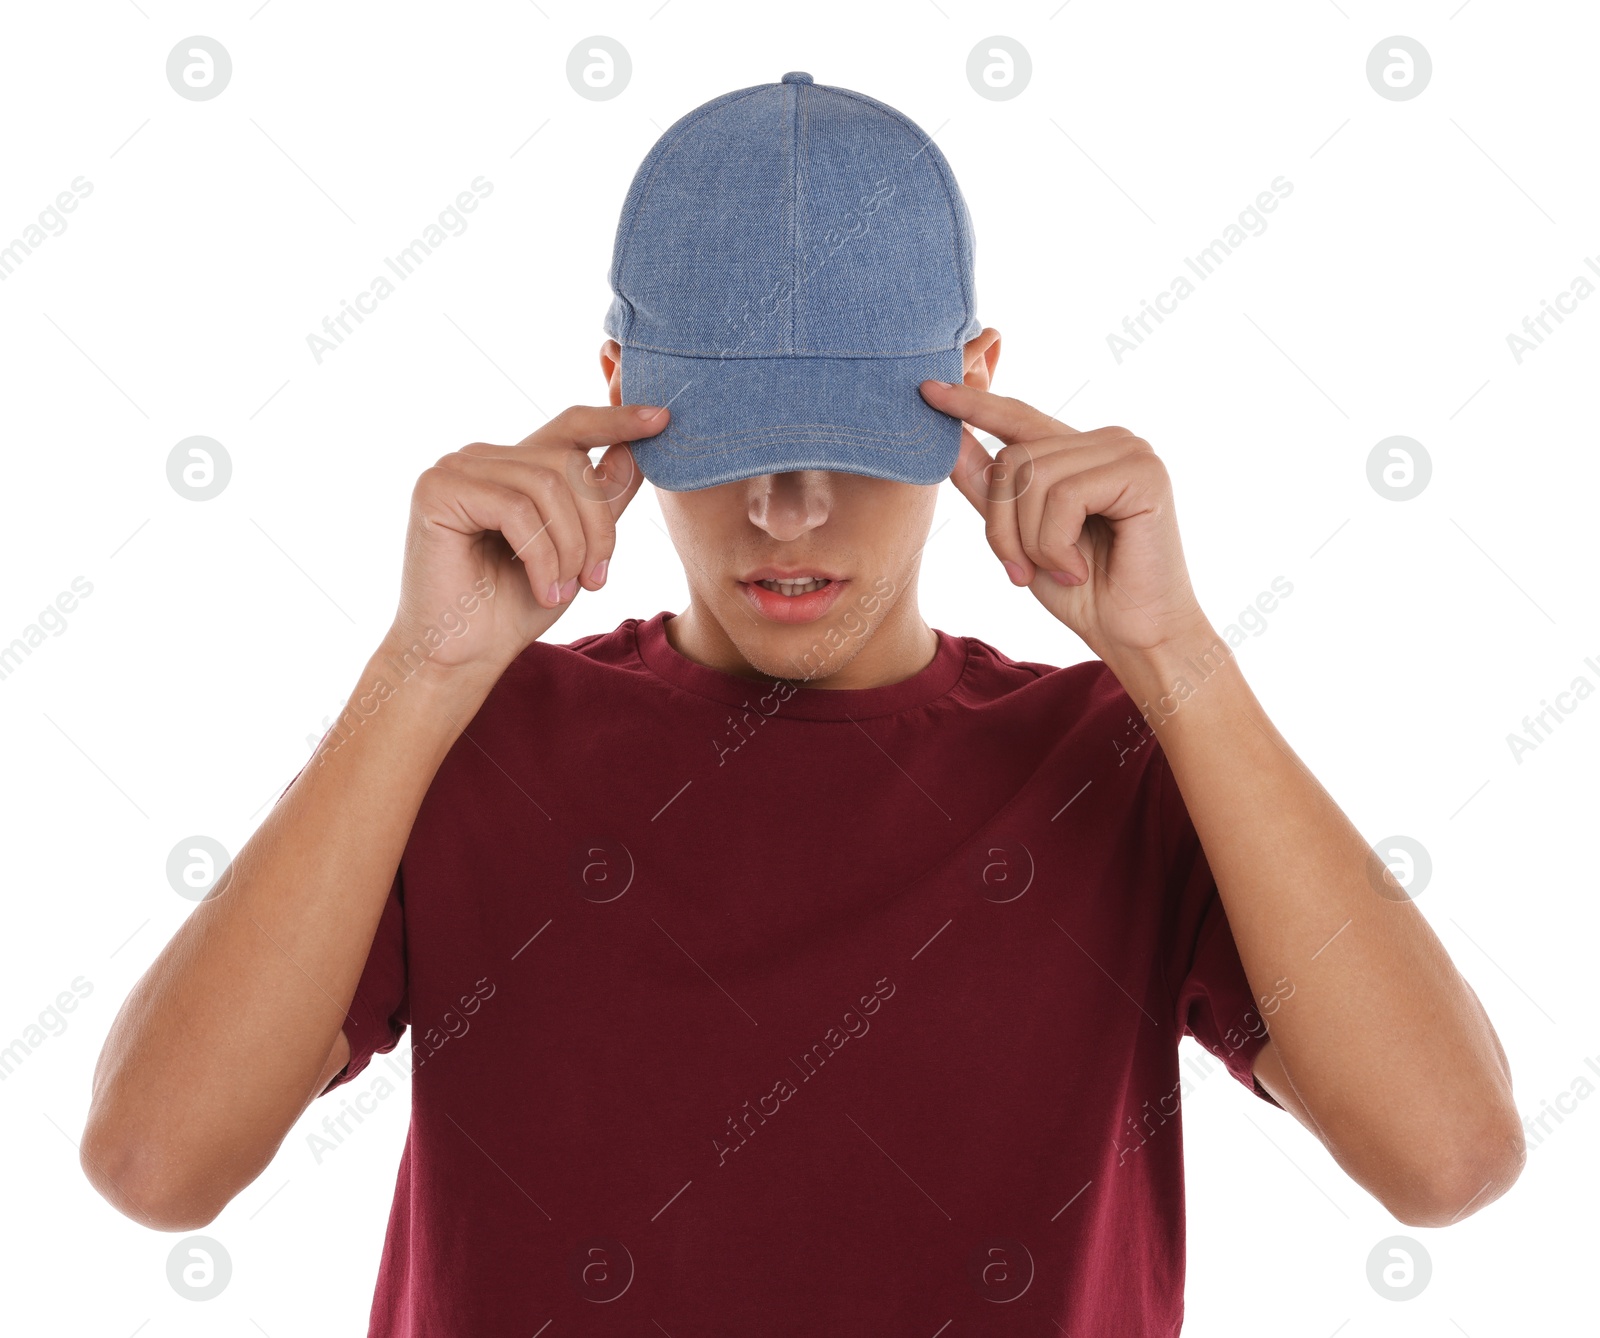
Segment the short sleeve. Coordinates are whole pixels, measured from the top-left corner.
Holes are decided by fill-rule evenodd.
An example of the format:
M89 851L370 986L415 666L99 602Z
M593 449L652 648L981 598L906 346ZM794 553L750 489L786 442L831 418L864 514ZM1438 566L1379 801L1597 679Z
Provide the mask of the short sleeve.
M1179 1035L1190 1035L1224 1063L1231 1075L1265 1101L1281 1109L1279 1103L1255 1080L1251 1066L1270 1035L1241 962L1216 883L1166 757L1158 750L1153 765L1158 773L1158 811L1172 917L1172 934L1163 964L1174 1010L1173 1019Z
M375 1054L391 1052L398 1043L409 1021L405 941L403 865L396 872L343 1026L351 1051L348 1062L317 1095L324 1095L361 1074ZM297 773L279 796L280 802L301 772Z
M409 1021L405 944L403 868L397 870L344 1023L344 1030L350 1045L350 1060L318 1095L323 1095L359 1075L377 1053L388 1053L398 1044Z

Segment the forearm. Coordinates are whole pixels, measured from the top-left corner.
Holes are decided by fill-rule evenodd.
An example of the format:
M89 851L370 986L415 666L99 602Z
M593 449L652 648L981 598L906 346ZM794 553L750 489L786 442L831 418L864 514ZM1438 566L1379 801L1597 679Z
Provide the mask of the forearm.
M1228 646L1207 626L1205 636L1111 667L1151 725L1171 767L1217 883L1243 966L1262 1009L1281 1066L1330 1151L1350 1175L1399 1214L1433 1216L1418 1205L1460 1198L1458 1209L1478 1208L1508 1187L1521 1163L1521 1134L1503 1052L1482 1006L1415 905L1392 882L1381 892L1383 865L1327 792L1296 758L1248 686Z
M346 1016L415 815L442 759L493 683L485 674L442 676L427 667L402 683L381 651L367 664L349 701L356 703L381 677L395 690L345 737L332 730L293 784L145 973L121 1008L100 1056L82 1147L85 1174L118 1209L158 1226L210 1218L263 1169L315 1093L319 1075Z

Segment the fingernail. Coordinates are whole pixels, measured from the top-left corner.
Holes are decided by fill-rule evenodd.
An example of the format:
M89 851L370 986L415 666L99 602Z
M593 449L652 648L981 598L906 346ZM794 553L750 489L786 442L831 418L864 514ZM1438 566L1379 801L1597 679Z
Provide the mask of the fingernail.
M948 388L953 384L949 382L930 378L927 382L942 388Z
M1048 573L1059 583L1068 586L1075 586L1082 583L1079 577L1060 571L1052 570Z
M609 559L605 559L595 564L590 574L590 580L597 585L603 584L609 563Z
M1004 568L1013 584L1020 585L1025 583L1025 572L1021 565L1008 560L1002 560Z
M560 602L560 588L557 582L552 581L546 596L547 602L553 605Z
M649 420L661 412L663 408L656 406L641 406L636 409L637 416L641 419Z
M559 596L560 602L566 602L572 599L575 595L579 582L577 577L572 577L560 587Z

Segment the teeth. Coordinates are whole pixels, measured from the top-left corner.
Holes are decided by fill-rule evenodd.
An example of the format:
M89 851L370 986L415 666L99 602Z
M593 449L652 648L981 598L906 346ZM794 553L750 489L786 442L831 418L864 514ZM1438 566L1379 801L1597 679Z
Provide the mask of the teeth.
M821 577L801 580L762 580L757 583L768 589L791 597L808 593L820 589L829 582Z

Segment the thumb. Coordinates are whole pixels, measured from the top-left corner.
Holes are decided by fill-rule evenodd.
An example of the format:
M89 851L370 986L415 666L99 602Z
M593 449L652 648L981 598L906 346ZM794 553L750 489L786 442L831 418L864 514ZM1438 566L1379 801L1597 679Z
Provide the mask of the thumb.
M950 480L980 514L986 516L990 485L989 481L994 459L963 423L957 462L950 475Z
M992 551L1001 561L1013 585L1030 585L1036 573L1036 568L1023 549L1016 515L1019 481L1009 469L988 452L963 423L961 444L956 465L950 479L984 519L986 536ZM1019 486L1026 489L1026 476Z
M627 443L617 443L607 449L593 468L596 483L602 489L613 519L619 518L642 485L644 477Z

